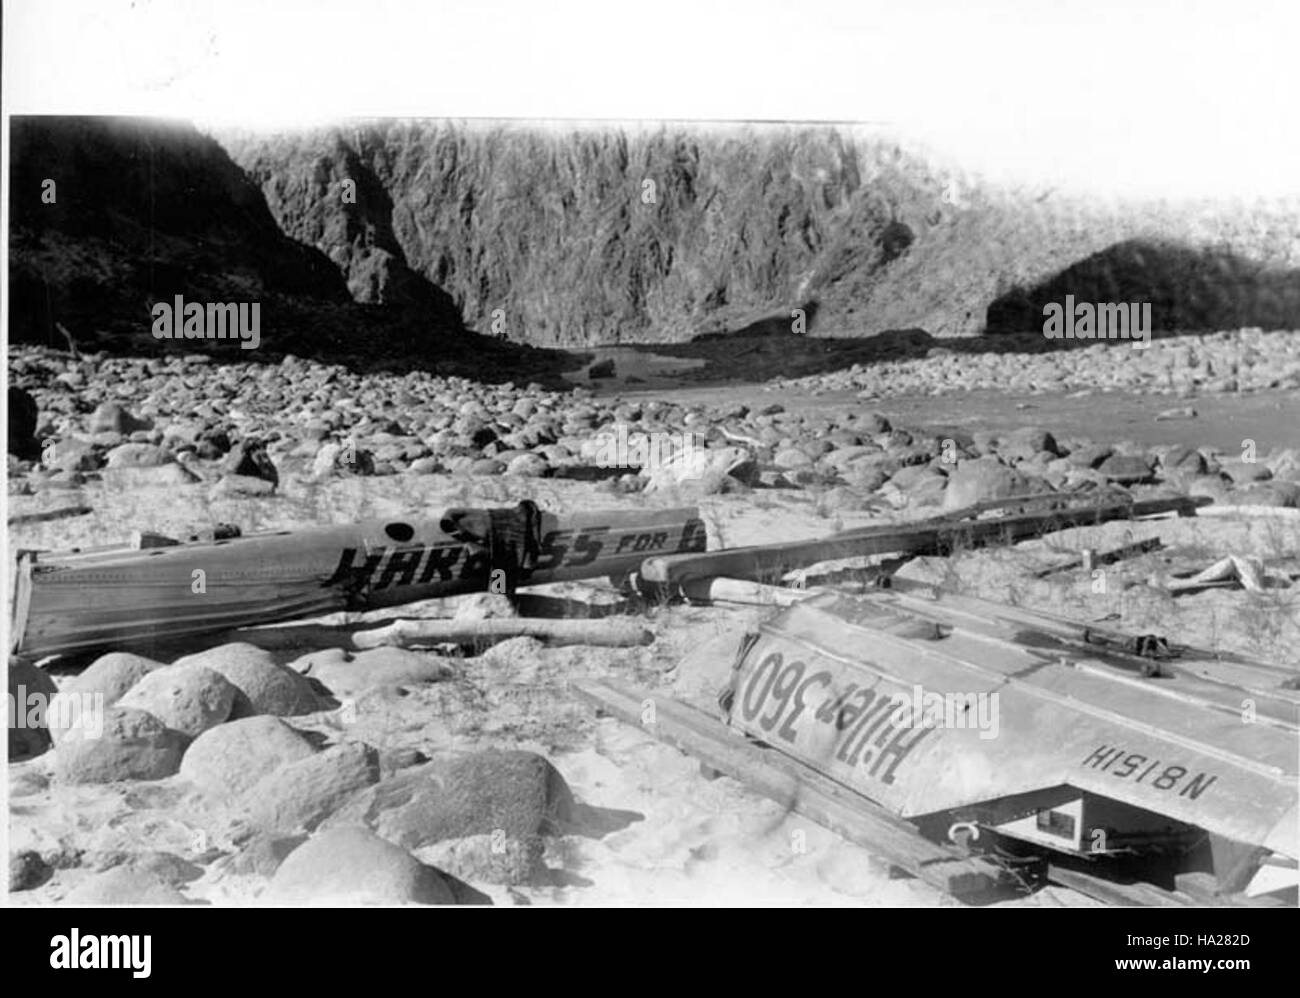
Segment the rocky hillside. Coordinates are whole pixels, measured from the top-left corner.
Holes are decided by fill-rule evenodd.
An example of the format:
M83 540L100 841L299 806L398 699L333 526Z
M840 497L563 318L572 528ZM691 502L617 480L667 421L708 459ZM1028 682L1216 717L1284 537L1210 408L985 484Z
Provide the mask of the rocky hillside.
M275 137L229 134L219 139L256 181L285 232L334 259L359 302L410 296L419 279L448 293L472 328L500 331L515 340L566 346L624 342L665 342L766 324L788 328L792 308L804 308L821 336L858 336L917 326L939 337L1006 329L1007 309L988 307L1004 298L1033 298L1039 285L1067 285L1083 298L1121 289L1141 300L1163 301L1189 259L1199 269L1191 284L1204 291L1200 246L1237 253L1246 261L1207 293L1234 304L1209 311L1187 305L1163 327L1218 328L1222 312L1236 325L1300 325L1300 281L1285 267L1268 280L1287 285L1258 316L1254 283L1238 285L1243 269L1297 263L1300 253L1295 233L1296 206L1179 208L1153 205L1104 209L1069 203L1044 192L1012 196L940 170L918 156L877 138L829 128L545 128L383 121ZM1095 269L1069 274L1073 265L1133 238L1149 240L1171 252L1123 257L1123 280L1097 280ZM351 180L356 202L346 203L343 184Z
M1115 243L1030 288L1018 288L994 301L988 308L986 332L1016 332L1041 326L1045 305L1073 296L1077 302L1151 302L1153 329L1166 331L1217 330L1245 327L1289 329L1300 325L1300 269L1262 262L1222 244L1195 246L1177 242L1131 239Z
M461 326L455 310L422 298L419 313L358 308L338 268L326 256L284 234L258 188L214 140L185 123L137 119L78 117L22 117L11 120L10 252L11 340L67 346L59 325L67 329L79 349L113 348L149 352L161 347L151 336L151 305L181 296L189 302L260 302L263 348L278 353L366 353L357 346L403 334L432 342ZM210 349L215 344L190 342L191 349Z
M278 137L222 134L221 142L259 184L284 231L337 261L358 300L373 300L412 271L451 295L470 326L529 342L571 346L628 342L672 342L769 323L789 329L792 309L802 307L819 335L863 335L891 328L923 326L941 336L977 333L986 307L1020 271L1017 262L1037 234L1027 225L990 225L1005 209L963 179L945 201L948 178L897 146L827 128L597 129L552 130L518 125L482 127L436 122L379 122ZM1091 233L1046 241L1035 258L1062 266L1106 244ZM356 204L345 203L343 183L354 183ZM952 251L961 245L977 249L966 257Z
M185 124L102 118L28 118L14 118L11 133L11 332L15 339L45 339L54 320L74 328L99 316L130 323L138 334L149 334L151 303L180 294L194 300L266 301L283 295L329 303L347 302L347 289L326 258L283 236L256 187L215 142Z
M898 209L922 198L929 179L919 162L874 177L855 146L833 131L701 134L664 131L630 134L608 129L561 133L521 127L473 128L448 123L384 123L271 139L222 137L233 156L259 183L285 231L339 261L360 299L380 292L407 267L452 295L471 328L499 330L514 339L563 345L687 339L698 333L734 328L818 299L849 303L863 298L879 270L906 251L916 236ZM351 178L359 194L356 206L343 204L341 184Z
M736 126L631 128L381 121L279 135L202 134L187 124L100 118L18 118L12 123L11 337L63 347L61 323L81 346L151 351L149 305L180 294L192 301L262 301L264 350L474 364L515 344L570 347L620 343L677 342L735 332L791 334L793 309L803 309L807 332L819 337L858 337L911 328L946 338L1041 328L1041 303L1071 293L1079 300L1152 301L1158 329L1300 328L1300 206L1086 207L1045 192L1009 194L965 178L877 137L844 129ZM496 339L465 337L466 327Z

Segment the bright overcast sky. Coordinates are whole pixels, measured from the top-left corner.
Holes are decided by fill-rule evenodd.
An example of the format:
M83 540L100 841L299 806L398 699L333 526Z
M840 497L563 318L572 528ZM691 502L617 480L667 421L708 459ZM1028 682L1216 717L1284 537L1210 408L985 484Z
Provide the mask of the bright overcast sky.
M280 127L371 115L609 119L818 119L877 122L993 179L1115 195L1244 197L1300 193L1300 0L1089 0L867 0L710 3L706 0L531 0L350 0L4 0L5 108L11 113L131 113L184 117L208 124Z

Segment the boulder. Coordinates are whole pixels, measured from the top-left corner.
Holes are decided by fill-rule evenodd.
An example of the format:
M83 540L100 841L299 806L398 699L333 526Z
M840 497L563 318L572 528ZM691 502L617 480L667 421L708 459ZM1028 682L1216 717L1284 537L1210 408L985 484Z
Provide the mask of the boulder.
M328 905L453 904L455 899L452 888L439 871L421 863L408 852L362 827L350 826L319 831L291 853L279 866L264 897L270 903L288 905Z
M89 693L101 693L107 706L114 704L149 672L164 667L165 663L129 652L110 652L100 656L83 671L64 685L63 692Z
M789 447L777 452L772 461L775 467L782 470L789 470L812 465L815 459L804 450L797 447Z
M219 673L198 664L166 666L150 671L118 701L120 706L134 708L153 714L167 727L193 738L228 719L238 690Z
M906 492L926 479L937 477L942 480L945 476L937 472L927 465L910 465L902 468L893 474L889 480L892 485L901 491Z
M81 673L67 682L52 702L47 718L51 736L56 743L61 739L64 729L79 726L81 713L88 704L97 704L104 708L114 705L149 672L163 667L164 663L130 653L112 652L100 656Z
M135 417L121 404L114 402L105 402L98 407L91 416L89 422L89 432L94 433L111 432L125 435L140 430L148 430L153 428L152 421Z
M551 471L550 466L546 460L539 455L531 453L524 453L510 460L505 469L506 475L516 475L526 477L544 477Z
M7 389L8 415L7 453L24 460L36 460L40 454L40 443L36 438L37 425L40 417L38 406L33 396L23 388L11 387Z
M171 852L160 850L128 851L113 850L95 853L83 857L84 864L98 871L111 869L128 870L138 874L146 874L154 877L171 887L179 888L186 883L199 879L204 873L203 868Z
M421 860L454 877L472 882L508 885L525 885L536 882L546 871L544 842L540 836L529 836L523 839L513 838L499 832L488 835L476 835L441 841L420 849L417 854Z
M223 430L216 428L208 428L201 431L195 441L196 452L199 457L205 460L218 460L230 451L231 445L228 435Z
M221 862L220 868L223 872L236 875L255 875L263 877L271 877L290 853L308 839L306 834L288 835L258 832L243 842L238 852Z
M309 682L294 669L278 663L270 652L245 642L232 642L178 659L176 665L189 664L202 666L220 673L237 690L230 714L231 720L262 714L281 716L294 716L313 712L321 708L318 699Z
M1184 445L1177 445L1167 450L1162 456L1160 462L1162 470L1166 472L1175 471L1188 476L1202 475L1206 472L1207 466L1204 456L1197 450Z
M411 473L421 475L438 473L442 467L441 461L435 457L423 457L415 460L410 463L408 469Z
M478 476L492 476L501 474L507 466L494 458L481 458L470 462L468 469L468 474Z
M125 443L111 449L106 454L105 467L109 469L132 468L153 468L175 462L174 456L162 447L148 443Z
M312 756L315 751L307 739L277 717L260 715L228 722L204 732L189 746L180 765L180 774L212 797L231 799L246 791L269 773L292 762Z
M222 471L229 476L237 476L265 481L273 487L279 484L279 474L263 443L255 440L244 440L227 453L221 464Z
M707 494L723 491L727 480L749 482L757 470L750 452L738 447L708 448L692 447L682 449L651 472L644 491L654 492L675 487L688 486Z
M1028 460L1045 451L1052 458L1059 456L1059 448L1053 436L1042 428L1029 426L1019 428L1002 438L998 445L998 455L1009 462L1018 462Z
M1273 477L1273 473L1269 466L1263 461L1244 461L1236 458L1236 460L1220 460L1220 469L1235 485L1242 485L1251 483L1268 481Z
M42 455L42 459L47 468L70 473L94 471L103 466L103 461L92 442L76 438L66 438L55 441L51 447L47 447Z
M1300 482L1300 447L1280 450L1270 455L1266 462L1267 467L1271 470L1275 479Z
M858 417L854 428L863 434L869 436L889 432L891 428L891 423L885 416L879 413L869 413Z
M8 727L8 759L14 762L42 754L51 745L51 735L48 729L47 718L49 708L57 693L57 686L46 672L25 659L10 658L7 683L9 699L13 713Z
M942 506L946 510L955 510L978 502L1025 494L1028 490L1028 483L1024 476L1003 464L994 456L985 456L959 462L955 470L949 476Z
M326 824L365 823L381 836L406 848L415 849L446 840L493 834L523 841L535 836L560 833L573 816L574 798L564 779L549 761L533 752L490 750L442 758L400 773L358 794L335 814Z
M246 817L252 827L264 832L287 833L312 830L356 791L378 782L380 773L378 752L365 744L345 743L287 764L270 772L242 795L236 806Z
M875 491L882 487L889 478L888 465L862 460L851 462L841 475L845 481L860 491Z
M92 874L84 880L65 897L64 903L74 905L101 906L124 905L185 905L194 903L157 875L150 872L137 870L130 867L118 867L103 872Z
M52 876L53 870L38 853L32 850L20 850L9 854L9 891L16 892L33 889L42 885Z
M874 448L861 445L852 445L839 448L828 454L822 459L824 464L843 473L851 465L859 460L877 452Z
M98 737L92 731L83 729L84 737L62 737L55 751L55 773L61 781L74 784L107 783L125 780L154 780L173 775L178 770L188 739L179 732L168 728L157 718L143 710L117 705L105 709Z
M311 477L319 479L336 474L349 474L363 476L373 475L375 471L375 460L371 451L350 442L344 444L334 443L323 444L317 452L311 468Z
M1149 483L1154 478L1150 460L1143 455L1113 454L1101 463L1097 469L1108 481L1124 485Z

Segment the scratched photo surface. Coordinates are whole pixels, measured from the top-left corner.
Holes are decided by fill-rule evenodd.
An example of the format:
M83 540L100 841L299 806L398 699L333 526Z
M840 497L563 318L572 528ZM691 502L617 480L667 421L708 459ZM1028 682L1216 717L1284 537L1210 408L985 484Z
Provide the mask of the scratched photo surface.
M990 907L1297 904L1300 691L1300 152L1280 124L1295 71L1283 24L1137 4L1122 38L1098 18L1007 3L767 4L744 19L672 4L615 33L583 3L492 19L469 4L385 9L329 1L311 26L277 10L55 1L7 5L5 51L8 753L9 904ZM147 969L150 955L71 930L54 957ZM1211 50L1224 65L1212 82L1174 56Z

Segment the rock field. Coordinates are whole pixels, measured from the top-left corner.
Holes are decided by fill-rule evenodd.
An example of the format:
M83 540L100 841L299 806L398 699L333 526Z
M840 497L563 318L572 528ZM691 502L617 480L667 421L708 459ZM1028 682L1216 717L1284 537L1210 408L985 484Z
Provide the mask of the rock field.
M599 720L571 694L573 680L611 675L707 704L730 663L724 646L758 611L669 605L639 607L657 640L647 649L550 648L528 637L481 649L265 649L244 641L204 641L157 658L114 651L86 663L10 663L10 694L49 702L47 723L10 727L11 898L19 904L393 904L776 903L929 905L951 903L920 883L893 880L860 849L726 780L706 781L687 757L612 719ZM1300 446L1273 446L1258 454L1091 439L1049 423L948 438L901 425L867 399L807 412L752 392L753 403L630 399L426 375L363 374L302 359L218 365L199 355L140 360L13 349L11 410L10 507L19 514L82 502L94 512L71 520L10 525L13 546L56 547L119 540L130 531L230 520L263 530L461 504L498 505L530 496L552 510L699 504L712 547L823 535L842 527L910 519L1029 491L1123 489L1139 497L1192 493L1225 505L1292 512L1300 502ZM985 596L1162 632L1292 664L1300 625L1291 579L1300 577L1300 537L1293 519L1201 517L1074 529L1046 540L915 561L903 571ZM1209 393L1300 387L1295 340L1244 331L1158 342L1147 353L1091 350L1084 353L931 357L805 381L808 394L831 387L884 396L881 378L916 393L995 381L1052 392L1099 383L1173 395L1171 407ZM1032 570L1079 549L1158 535L1171 547L1115 568L1115 587L1103 598L1067 573L1036 581ZM1227 552L1257 559L1278 590L1263 594L1218 589L1174 599L1158 583L1175 568L1202 567ZM619 599L614 591L571 584L554 594L587 601ZM1052 887L1013 904L1082 903L1078 895ZM491 601L462 600L460 613L511 614Z

